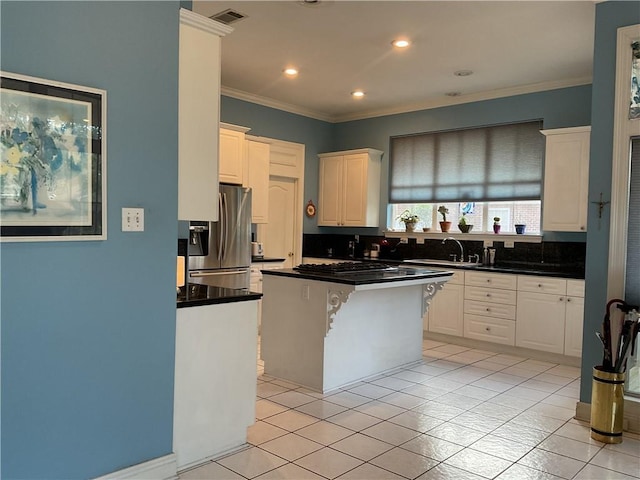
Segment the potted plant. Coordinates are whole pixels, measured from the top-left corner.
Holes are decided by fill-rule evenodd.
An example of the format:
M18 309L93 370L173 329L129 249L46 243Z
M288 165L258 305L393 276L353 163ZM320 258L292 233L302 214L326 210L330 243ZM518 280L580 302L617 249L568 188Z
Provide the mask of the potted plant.
M400 221L404 222L406 231L409 232L413 232L417 223L419 219L418 215L412 213L408 210L403 211L398 217Z
M472 224L468 224L465 215L467 214L463 213L462 217L459 220L458 226L459 230L463 233L468 233L472 230L473 226Z
M516 234L518 234L520 235L525 233L526 224L518 223L513 226L515 226Z
M446 216L449 212L448 207L447 209L444 205L440 205L437 212L441 214L443 219L440 223L441 231L444 232L448 232L450 228L451 224L451 222L446 220Z
M495 234L499 234L501 228L500 221L500 217L494 217L493 219L494 221L493 226L493 230Z

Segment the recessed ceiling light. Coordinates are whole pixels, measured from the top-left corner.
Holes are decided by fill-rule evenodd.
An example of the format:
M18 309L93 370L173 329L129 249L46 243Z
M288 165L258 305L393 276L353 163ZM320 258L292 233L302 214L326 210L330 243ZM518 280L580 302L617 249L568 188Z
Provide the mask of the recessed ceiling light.
M448 92L444 94L447 96L452 97L456 97L461 95L461 92L457 91L451 91L453 92Z
M457 70L459 71L455 71L454 74L455 76L464 77L472 75L474 72L471 70Z
M356 98L360 98L364 97L365 93L364 92L360 90L356 90L351 93L352 97Z
M410 45L410 41L406 39L397 39L392 42L392 45L398 48L405 48L409 46Z
M288 67L283 71L286 76L293 77L297 76L299 72L298 71L297 69L292 67Z

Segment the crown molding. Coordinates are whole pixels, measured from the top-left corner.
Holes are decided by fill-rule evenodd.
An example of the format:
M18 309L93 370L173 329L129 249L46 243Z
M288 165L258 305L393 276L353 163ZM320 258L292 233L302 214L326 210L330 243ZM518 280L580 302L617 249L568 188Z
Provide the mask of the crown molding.
M220 94L234 98L304 116L331 123L338 123L412 112L506 97L592 84L592 76L588 77L580 77L568 80L546 82L481 92L453 97L438 98L392 108L367 111L344 115L332 115L249 93L223 86Z
M430 99L425 101L393 108L368 111L353 114L337 116L333 116L333 122L337 123L379 117L389 115L399 114L469 103L526 94L584 85L592 84L592 77L581 77L573 79L558 81L544 82L527 85L462 95L455 97L450 97Z
M184 8L180 8L180 23L184 25L188 25L206 32L212 33L222 37L232 32L235 30L231 27L198 14Z
M335 121L333 116L314 110L308 109L284 102L238 90L229 87L221 86L221 94L230 97L273 108L295 114L298 114L307 117L332 123Z

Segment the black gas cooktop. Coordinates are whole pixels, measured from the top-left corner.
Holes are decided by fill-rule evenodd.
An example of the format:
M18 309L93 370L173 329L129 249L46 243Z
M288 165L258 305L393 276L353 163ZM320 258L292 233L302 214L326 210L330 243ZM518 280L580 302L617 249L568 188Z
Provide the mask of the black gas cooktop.
M397 267L391 266L386 264L375 262L339 262L341 263L323 264L301 264L293 268L295 270L307 273L312 273L345 274L391 271L398 271Z

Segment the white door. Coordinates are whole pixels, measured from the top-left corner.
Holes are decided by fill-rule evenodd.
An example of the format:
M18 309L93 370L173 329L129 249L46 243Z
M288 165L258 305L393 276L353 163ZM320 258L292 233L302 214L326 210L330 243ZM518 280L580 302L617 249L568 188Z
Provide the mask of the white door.
M295 204L297 183L297 179L281 177L271 177L269 183L269 201L268 214L269 222L264 227L262 238L264 245L264 255L268 257L285 258L284 268L292 268L293 266L295 248L296 214Z

